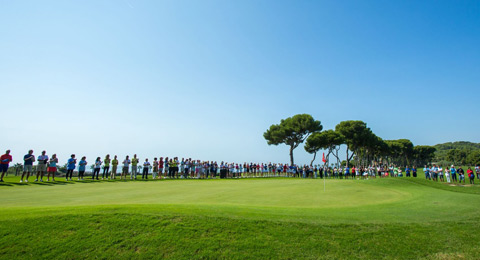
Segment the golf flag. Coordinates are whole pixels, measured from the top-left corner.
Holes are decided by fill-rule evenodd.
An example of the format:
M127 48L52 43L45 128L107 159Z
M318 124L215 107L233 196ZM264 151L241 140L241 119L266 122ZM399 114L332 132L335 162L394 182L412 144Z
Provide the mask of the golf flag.
M326 163L325 154L323 152L323 156L322 160L325 164Z

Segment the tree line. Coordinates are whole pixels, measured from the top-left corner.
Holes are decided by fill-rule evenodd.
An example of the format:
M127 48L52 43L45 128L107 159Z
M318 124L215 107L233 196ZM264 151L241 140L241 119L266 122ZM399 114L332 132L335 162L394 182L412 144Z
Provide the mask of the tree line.
M480 143L476 143L461 141L457 142L449 142L441 144L438 144L434 146L436 149L434 161L438 162L440 164L445 165L452 164L459 165L457 164L470 165L480 165Z
M342 145L346 145L346 165L366 166L371 165L422 165L430 163L434 159L436 148L432 146L421 145L415 146L409 139L385 140L374 134L365 122L357 120L342 121L333 129L322 131L323 127L320 121L316 120L309 114L300 114L284 119L278 124L271 125L263 135L269 145L274 145L285 144L290 146L290 164L294 166L294 160L293 151L301 144L305 142L304 150L313 155L312 164L317 157L317 153L321 150L326 150L325 160L327 165L331 156L339 167L341 162L339 152Z

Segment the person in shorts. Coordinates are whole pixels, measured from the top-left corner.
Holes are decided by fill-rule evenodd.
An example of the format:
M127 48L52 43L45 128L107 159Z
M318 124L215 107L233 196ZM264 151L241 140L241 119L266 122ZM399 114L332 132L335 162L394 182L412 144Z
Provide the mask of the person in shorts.
M56 154L53 154L48 163L47 176L47 181L50 181L50 175L52 175L52 181L55 181L55 174L57 171L58 158L57 158Z
M28 182L28 179L31 173L32 173L33 163L34 161L35 163L35 157L33 154L33 150L29 150L28 154L24 156L24 169L20 181L22 184L25 174L26 176L25 182Z
M37 182L40 175L40 182L43 182L43 177L44 175L47 171L47 163L49 159L47 155L46 156L46 151L42 151L41 155L38 156L37 161L36 178L35 182Z
M12 157L10 154L10 150L7 150L5 154L0 157L0 169L1 175L0 182L4 182L4 179L3 181L6 172L8 171L9 163L12 162Z

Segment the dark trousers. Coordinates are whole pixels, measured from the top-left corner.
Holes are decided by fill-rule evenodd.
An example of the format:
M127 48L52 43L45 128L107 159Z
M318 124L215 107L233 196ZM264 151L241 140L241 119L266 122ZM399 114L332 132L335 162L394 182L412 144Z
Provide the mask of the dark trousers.
M142 179L148 179L148 172L149 168L148 167L144 167L143 170L142 175Z
M68 179L70 175L70 178L72 178L73 174L73 169L71 170L67 170L66 178Z
M108 173L109 175L109 167L104 167L103 171L102 178L108 178L109 177Z
M97 180L98 180L100 169L101 168L94 168L94 173L93 171L92 179L95 179L95 175Z

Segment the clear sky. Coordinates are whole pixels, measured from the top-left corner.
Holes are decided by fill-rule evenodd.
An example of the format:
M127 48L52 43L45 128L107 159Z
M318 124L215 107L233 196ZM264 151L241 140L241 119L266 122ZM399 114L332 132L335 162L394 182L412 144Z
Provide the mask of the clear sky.
M268 146L263 137L264 130L282 119L300 113L312 114L327 130L344 120L364 120L378 136L387 139L409 138L416 145L462 140L480 142L479 102L480 86L480 1L253 1L145 1L129 0L107 1L18 1L0 0L0 85L3 116L1 121L0 150L11 149L16 163L30 149L34 149L36 155L45 148L48 154L57 153L63 162L71 153L87 156L90 163L96 156L138 154L140 158L159 156L175 156L217 161L288 162L288 146ZM308 163L312 157L300 146L295 152L296 163Z

